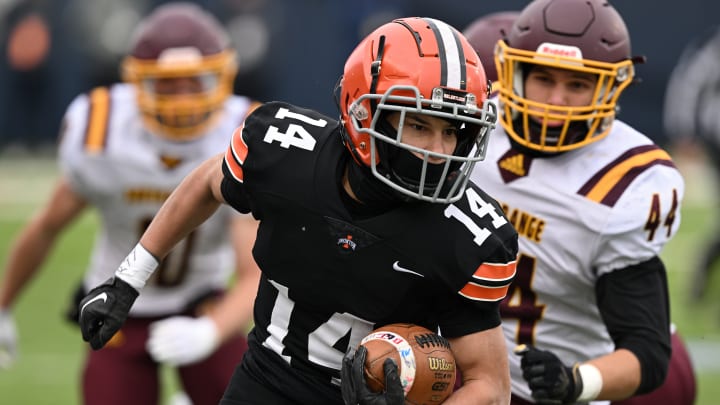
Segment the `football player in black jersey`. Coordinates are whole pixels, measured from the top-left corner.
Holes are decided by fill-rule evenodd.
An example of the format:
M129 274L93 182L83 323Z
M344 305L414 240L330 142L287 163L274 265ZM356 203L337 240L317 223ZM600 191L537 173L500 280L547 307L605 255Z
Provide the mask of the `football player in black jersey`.
M467 178L474 165L484 158L485 146L496 119L496 111L487 101L488 83L477 55L464 37L448 24L429 18L403 18L385 24L366 37L348 58L337 94L342 117L339 122L313 111L280 102L267 103L256 110L236 132L226 153L204 162L174 191L139 242L110 280L92 290L80 304L83 338L99 350L124 322L125 315L158 262L174 245L224 203L261 220L253 255L263 273L254 309L255 326L249 337L249 349L227 388L222 404L399 404L412 382L388 363L385 393L370 393L361 373L353 373L352 362L364 360L365 350L354 351L361 339L376 327L395 322L415 323L439 331L449 340L465 383L445 403L508 403L510 392L507 359L498 306L514 276L518 235L495 201Z

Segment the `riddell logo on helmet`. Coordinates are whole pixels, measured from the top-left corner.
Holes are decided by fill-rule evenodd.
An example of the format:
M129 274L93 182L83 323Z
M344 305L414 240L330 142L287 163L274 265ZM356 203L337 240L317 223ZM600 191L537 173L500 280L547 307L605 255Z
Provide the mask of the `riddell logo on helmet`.
M557 56L578 59L582 59L582 53L580 49L574 46L568 46L559 44L549 43L541 43L537 49L537 53L541 54Z

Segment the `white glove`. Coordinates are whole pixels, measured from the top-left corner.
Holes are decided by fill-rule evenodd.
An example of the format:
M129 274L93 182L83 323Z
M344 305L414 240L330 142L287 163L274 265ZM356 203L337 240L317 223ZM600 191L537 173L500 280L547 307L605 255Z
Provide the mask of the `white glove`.
M17 334L14 319L10 311L6 310L0 310L0 369L8 369L17 358Z
M175 366L180 366L197 362L202 360L209 356L219 345L218 331L214 321L207 316L196 318L181 316L176 316L155 322L150 325L150 332L146 347L148 351L155 361Z

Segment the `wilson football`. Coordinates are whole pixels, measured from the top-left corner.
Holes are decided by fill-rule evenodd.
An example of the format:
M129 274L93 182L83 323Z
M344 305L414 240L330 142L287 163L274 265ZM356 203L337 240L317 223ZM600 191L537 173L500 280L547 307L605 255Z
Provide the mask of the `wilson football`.
M384 326L373 331L362 340L360 344L366 347L367 353L365 364L365 376L368 387L375 392L382 392L384 388L384 378L383 363L387 357L394 359L399 369L400 379L405 392L406 404L421 405L442 403L453 391L456 374L455 360L447 340L435 333L423 327L413 324L396 323Z

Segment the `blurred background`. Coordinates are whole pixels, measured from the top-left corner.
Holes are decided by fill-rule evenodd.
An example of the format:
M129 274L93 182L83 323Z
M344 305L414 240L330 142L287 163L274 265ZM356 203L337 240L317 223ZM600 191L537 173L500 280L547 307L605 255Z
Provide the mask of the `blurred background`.
M331 93L346 58L360 38L374 28L396 16L429 16L442 19L461 30L479 15L495 11L521 9L528 0L479 1L459 0L358 0L354 1L322 0L195 0L217 15L230 31L240 59L240 71L236 83L236 91L265 101L282 100L317 109L332 116L337 114ZM0 150L12 146L37 149L54 145L64 109L73 97L98 85L108 84L118 80L118 64L125 51L132 28L148 10L167 1L153 0L0 0ZM643 82L626 92L623 99L621 117L664 145L666 137L661 126L661 109L667 79L685 44L717 22L720 11L720 3L708 0L656 0L652 2L618 0L613 4L624 16L631 34L635 55L647 55L647 64L637 68Z
M45 202L57 172L55 156L63 110L74 97L99 85L108 85L119 80L118 64L126 51L132 29L149 10L168 1L148 0L0 0L0 263L4 263L13 238L38 207ZM282 100L338 116L332 93L346 59L360 38L376 27L397 16L426 16L441 19L462 30L480 15L497 11L522 9L529 0L476 1L462 0L200 0L194 1L217 15L228 28L239 56L240 69L235 84L235 92L263 101ZM720 275L710 279L706 297L699 302L688 299L689 286L698 253L720 218L717 213L718 173L706 167L702 149L696 155L674 154L671 135L664 132L662 118L667 81L686 44L719 24L720 2L707 0L655 1L615 0L612 4L623 14L632 38L633 54L647 56L647 63L636 68L642 81L628 89L622 97L620 118L669 149L687 182L681 229L662 254L668 268L672 303L672 318L688 341L699 378L699 405L720 404ZM74 225L56 248L43 273L18 302L17 313L22 358L12 370L0 372L0 404L78 404L77 374L84 346L77 330L63 322L61 314L76 279L85 267L98 218L89 213Z

